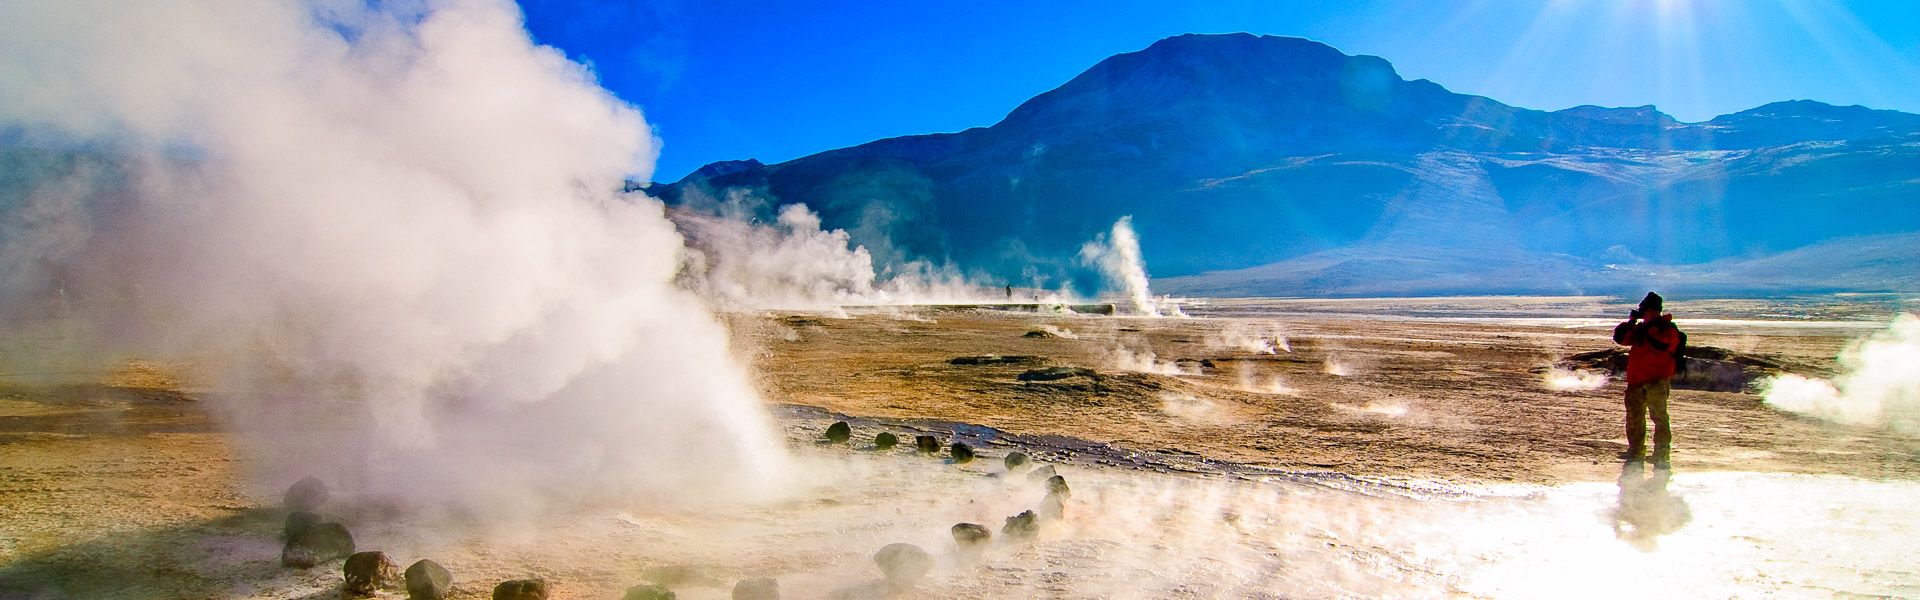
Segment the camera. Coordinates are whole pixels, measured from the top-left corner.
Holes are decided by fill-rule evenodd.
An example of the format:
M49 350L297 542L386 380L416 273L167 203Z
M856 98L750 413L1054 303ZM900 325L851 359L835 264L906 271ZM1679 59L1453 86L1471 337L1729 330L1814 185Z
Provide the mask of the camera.
M1637 319L1641 317L1641 311L1638 309L1634 309L1630 311L1630 319Z

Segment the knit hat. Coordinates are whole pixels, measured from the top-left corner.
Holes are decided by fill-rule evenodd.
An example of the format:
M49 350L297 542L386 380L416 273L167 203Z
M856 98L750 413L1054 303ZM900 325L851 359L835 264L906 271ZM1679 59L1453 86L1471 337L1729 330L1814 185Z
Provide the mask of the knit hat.
M1663 307L1663 298L1655 292L1650 291L1640 302L1640 306L1645 307L1650 305L1656 308Z

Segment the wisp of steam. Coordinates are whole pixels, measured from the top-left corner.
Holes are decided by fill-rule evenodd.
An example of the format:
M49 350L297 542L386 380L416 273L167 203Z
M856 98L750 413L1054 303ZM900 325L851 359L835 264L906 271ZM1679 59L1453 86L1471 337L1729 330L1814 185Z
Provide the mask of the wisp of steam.
M1838 357L1843 372L1831 381L1790 374L1778 376L1765 382L1765 403L1780 409L1846 424L1884 427L1909 435L1920 435L1920 316L1904 312L1895 318L1887 329L1851 343Z
M780 471L785 455L745 370L731 356L726 333L697 296L674 285L683 260L683 241L656 201L615 194L622 178L646 179L658 146L639 112L601 89L588 69L529 39L516 6L503 0L446 0L421 3L165 1L106 3L27 0L0 5L0 132L50 158L24 197L0 205L0 307L55 306L90 331L99 354L198 359L210 366L211 394L248 442L268 484L312 473L350 490L471 509L537 509L553 502L714 497L714 492L746 492Z

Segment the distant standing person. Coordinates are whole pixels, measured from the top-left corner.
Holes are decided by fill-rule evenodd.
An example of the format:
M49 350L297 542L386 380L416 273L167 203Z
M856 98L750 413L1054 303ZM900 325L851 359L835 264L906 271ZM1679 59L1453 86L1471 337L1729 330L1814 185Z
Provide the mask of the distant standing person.
M1655 426L1653 460L1658 467L1667 464L1671 448L1672 434L1669 419L1668 403L1672 380L1677 371L1677 355L1684 343L1684 334L1673 324L1672 315L1663 313L1663 298L1650 291L1626 321L1616 326L1612 336L1616 343L1629 346L1625 396L1626 416L1626 431L1629 445L1626 456L1627 460L1640 460L1645 453L1646 423L1650 415Z

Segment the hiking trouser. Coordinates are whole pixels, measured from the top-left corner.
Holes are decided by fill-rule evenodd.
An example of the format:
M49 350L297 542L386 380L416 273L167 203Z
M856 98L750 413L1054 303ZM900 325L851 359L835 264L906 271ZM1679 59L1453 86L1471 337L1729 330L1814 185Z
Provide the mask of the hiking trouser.
M1671 391L1671 378L1663 378L1631 385L1625 393L1626 417L1626 430L1630 453L1645 450L1646 425L1649 415L1655 424L1654 443L1657 453L1670 450L1672 435L1669 419L1668 402Z

